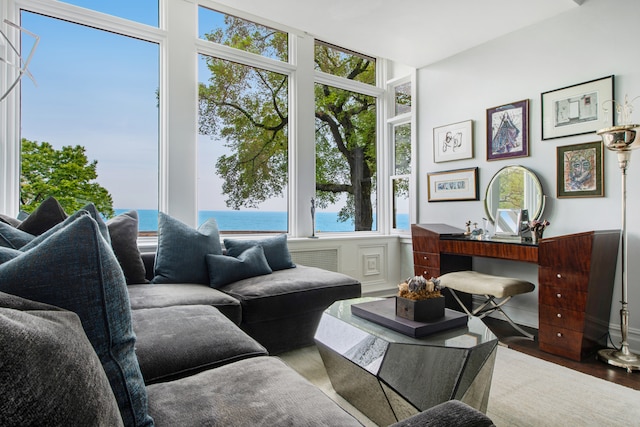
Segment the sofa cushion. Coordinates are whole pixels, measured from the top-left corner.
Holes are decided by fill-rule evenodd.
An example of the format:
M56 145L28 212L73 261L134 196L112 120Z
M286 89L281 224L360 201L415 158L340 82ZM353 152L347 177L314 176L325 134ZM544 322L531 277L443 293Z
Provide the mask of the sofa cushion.
M266 258L272 270L275 271L296 267L292 260L287 244L287 234L281 234L276 236L257 240L224 239L224 244L227 251L227 255L237 257L246 250L252 247L258 246L262 246Z
M121 266L126 279L127 284L138 283L148 283L145 277L146 272L137 243L139 227L138 215L136 211L132 210L119 215L111 219L107 223L108 230L111 238L111 244L117 259Z
M246 250L236 257L227 255L216 255L208 254L206 258L209 274L209 280L210 286L217 288L242 279L268 274L272 271L265 257L262 246L257 245Z
M241 301L243 315L242 319L243 323L258 322L286 317L292 317L298 314L327 308L330 304L340 299L349 298L360 293L361 285L357 280L346 275L317 268L299 265L298 268L275 271L270 275L244 279L220 288L224 292Z
M0 425L97 426L123 426L116 399L101 364L84 332L79 317L74 313L0 292L0 382L1 397L0 402Z
M63 222L67 217L67 215L57 200L53 197L48 197L27 217L19 224L17 228L32 235L37 236L43 233L59 223Z
M202 305L190 305L133 310L132 315L134 331L137 335L136 352L145 382L149 384L194 374L200 371L250 357L267 354L267 350L246 334L214 307Z
M147 413L147 398L144 383L134 351L135 339L132 328L129 303L124 276L110 247L100 233L98 225L88 214L84 214L36 246L17 257L0 265L0 291L60 307L74 312L79 316L86 334L101 361L119 405L120 412L125 424L139 426L153 425Z
M236 299L218 290L214 289L207 285L183 283L178 283L174 284L144 284L128 285L128 289L131 306L134 310L141 309L188 305L209 305L215 307L234 323L239 324L241 320L241 309L240 302Z
M335 403L320 390L287 366L279 359L272 357L253 357L178 380L148 386L149 400L149 410L156 422L156 426L202 426L206 425L227 426L339 426L362 426L359 422Z
M153 283L192 283L209 284L209 279L205 256L211 254L222 255L218 228L215 219L210 218L197 229L191 227L163 213L159 212L158 245L155 263Z
M4 222L0 222L0 247L6 247L15 249L19 249L28 243L33 240L34 236L28 233L18 229L13 226L9 224Z

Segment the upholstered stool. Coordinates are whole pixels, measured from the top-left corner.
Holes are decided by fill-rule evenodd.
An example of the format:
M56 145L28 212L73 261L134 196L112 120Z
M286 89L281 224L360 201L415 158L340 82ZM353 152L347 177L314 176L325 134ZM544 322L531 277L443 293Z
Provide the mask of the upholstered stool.
M450 289L452 295L467 314L476 317L482 318L496 311L501 313L506 319L517 331L530 339L534 339L534 335L524 331L521 327L514 323L508 315L502 310L502 306L514 296L520 294L531 292L535 289L535 285L527 281L519 279L492 275L471 271L459 271L445 274L440 277L441 285ZM458 296L455 291L465 292L471 294L485 295L486 300L477 307L471 311L464 305ZM502 300L498 302L496 298Z

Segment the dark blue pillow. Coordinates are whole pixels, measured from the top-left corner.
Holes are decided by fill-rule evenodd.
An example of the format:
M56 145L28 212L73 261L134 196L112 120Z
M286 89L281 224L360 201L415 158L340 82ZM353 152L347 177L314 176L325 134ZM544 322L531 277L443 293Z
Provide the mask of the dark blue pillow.
M128 294L123 273L110 246L100 233L98 223L85 212L71 223L54 233L31 249L0 265L0 291L62 308L76 313L80 319L85 332L104 368L117 401L124 424L130 426L149 426L154 423L147 413L147 396L145 386L134 350L135 336L133 332Z
M68 217L59 203L54 197L48 197L30 214L20 223L17 228L35 236L42 234L57 224L62 222Z
M224 239L224 244L227 251L227 255L238 257L241 253L250 248L258 245L262 246L266 258L271 269L274 271L297 267L292 261L287 244L287 234L280 234L280 235L263 239L257 240Z
M9 248L0 246L0 264L1 264L14 258L22 254L22 252L16 249Z
M207 255L206 259L208 267L210 283L211 287L218 288L239 280L243 279L273 273L265 257L264 252L260 245L249 248L237 257L226 255Z
M209 219L197 229L193 228L166 214L160 212L158 226L158 247L155 262L153 283L193 283L208 284L209 280L206 259L207 254L221 255L222 251L217 223L214 218Z
M110 236L106 224L93 204L89 204L84 207L65 219L63 222L57 224L42 234L37 236L27 244L20 248L20 250L25 251L29 250L36 246L63 228L74 222L79 216L90 215L96 222L101 235L110 245Z
M6 247L15 249L19 249L34 239L34 236L26 232L20 230L4 222L0 222L0 247Z

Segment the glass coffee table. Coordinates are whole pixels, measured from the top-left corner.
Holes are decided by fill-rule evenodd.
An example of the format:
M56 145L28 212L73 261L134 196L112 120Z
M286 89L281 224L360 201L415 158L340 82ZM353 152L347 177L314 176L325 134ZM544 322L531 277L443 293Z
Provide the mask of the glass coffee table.
M458 399L481 411L486 412L498 342L497 338L478 318L470 317L466 326L447 330L419 338L412 337L352 314L351 305L384 299L378 298L359 298L334 302L323 314L315 335L315 341L333 387L338 393L378 425L389 425L450 399ZM391 307L395 307L394 302L389 301Z

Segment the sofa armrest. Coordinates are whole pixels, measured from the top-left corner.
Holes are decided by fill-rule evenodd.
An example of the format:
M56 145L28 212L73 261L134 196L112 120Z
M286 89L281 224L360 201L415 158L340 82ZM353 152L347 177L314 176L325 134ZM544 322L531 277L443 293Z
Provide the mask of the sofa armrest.
M428 409L407 419L398 422L389 427L489 427L495 427L494 423L485 414L458 400L451 400Z

